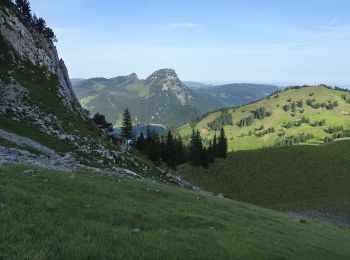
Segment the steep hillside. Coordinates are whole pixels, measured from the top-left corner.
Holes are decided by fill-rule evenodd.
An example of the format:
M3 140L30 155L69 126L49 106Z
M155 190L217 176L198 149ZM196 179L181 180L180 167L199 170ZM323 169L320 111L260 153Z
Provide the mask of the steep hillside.
M59 58L54 44L55 38L52 30L44 25L39 26L37 18L26 16L9 0L2 0L0 4L0 137L0 163L12 162L36 164L55 169L74 170L82 164L96 167L109 168L112 172L112 166L115 171L125 163L120 160L120 156L97 128L88 117L88 113L81 106L72 89L67 70L62 59Z
M204 89L203 88L195 89L188 88L177 76L174 70L168 69L164 69L155 72L145 80L139 80L136 74L109 79L101 78L95 78L83 81L77 81L74 85L74 89L83 107L87 108L93 115L97 112L104 114L108 120L117 126L120 125L121 115L127 106L134 116L135 123L157 123L169 126L178 125L195 118L202 114L212 110L228 106L240 105L265 96L277 90L277 87L260 85L244 84L234 84Z
M0 240L0 258L59 259L93 259L97 258L110 259L262 259L346 259L350 257L350 232L330 225L257 207L249 204L241 203L205 194L190 192L168 185L109 177L96 176L88 173L71 175L24 166L8 166L0 167L0 221L1 225Z
M331 89L324 86L318 86L314 87L305 87L283 90L262 100L242 107L226 109L210 113L201 117L197 121L181 126L177 131L183 136L189 136L191 133L191 128L194 127L199 129L204 139L208 140L214 136L215 130L219 129L223 124L229 143L229 151L236 150L246 150L274 146L284 146L303 142L312 143L322 143L337 138L342 138L350 135L350 93L346 91L336 90Z
M241 151L230 153L227 159L217 159L207 170L203 168L194 168L189 165L181 166L178 171L185 179L209 191L216 193L223 193L226 197L243 201L270 208L296 212L310 216L328 220L344 226L350 227L350 162L348 158L350 153L350 141L337 141L337 142L315 146L302 145L287 147L261 149L253 151Z

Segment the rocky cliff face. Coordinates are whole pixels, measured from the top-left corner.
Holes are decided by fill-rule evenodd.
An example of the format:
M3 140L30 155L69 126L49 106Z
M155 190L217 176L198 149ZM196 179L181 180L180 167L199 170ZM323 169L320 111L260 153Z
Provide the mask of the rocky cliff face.
M91 120L88 120L88 113L80 105L73 91L66 67L63 60L59 58L48 29L39 28L38 24L31 19L24 17L10 0L0 0L0 164L7 163L32 164L45 168L73 171L79 168L95 172L100 174L102 170L109 174L117 174L135 177L139 176L129 170L133 169L148 175L151 168L130 154L123 153L108 141L104 132L98 130ZM130 83L138 82L137 75L131 75L123 79L113 79Z
M46 72L46 76L49 77L53 75L57 76L59 86L57 95L60 97L65 107L73 111L82 117L84 117L84 113L76 98L71 85L66 67L63 60L59 58L56 48L52 42L45 38L43 34L38 31L29 24L25 20L18 12L15 8L10 5L8 6L1 6L0 13L0 36L3 42L9 47L9 51L8 55L12 57L11 62L12 67L26 66L25 64L29 63L34 66L44 68ZM12 78L13 82L11 83L16 83L16 78ZM10 70L8 74L12 74Z
M166 93L170 91L173 95L174 94L182 106L189 105L194 98L190 93L186 86L180 81L175 71L171 69L163 69L155 72L146 79L146 84L152 85L153 91L162 92Z
M10 1L0 1L0 128L4 127L3 123L7 122L7 129L14 133L19 130L23 134L26 126L31 125L36 133L31 135L38 136L40 132L76 147L81 150L82 145L86 140L93 141L87 137L83 137L79 129L85 131L89 127L86 121L88 115L80 105L72 89L67 70L62 59L59 59L56 48L53 43L37 30L31 21L24 17Z

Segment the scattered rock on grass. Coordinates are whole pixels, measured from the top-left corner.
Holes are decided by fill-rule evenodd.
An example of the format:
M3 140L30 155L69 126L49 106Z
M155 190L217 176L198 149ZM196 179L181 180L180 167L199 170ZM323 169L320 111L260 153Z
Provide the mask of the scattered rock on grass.
M31 175L31 176L35 174L35 170L30 169L22 171L22 174L27 175Z

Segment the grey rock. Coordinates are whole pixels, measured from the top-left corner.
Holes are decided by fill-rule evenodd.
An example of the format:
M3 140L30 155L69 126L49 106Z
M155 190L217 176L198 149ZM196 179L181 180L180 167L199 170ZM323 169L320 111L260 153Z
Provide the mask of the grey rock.
M61 140L67 140L68 136L69 135L64 134L60 134L59 136L58 134L58 139Z
M17 161L17 157L12 155L8 155L5 157L6 161L12 162L16 162Z
M11 142L13 142L21 146L28 146L51 156L57 156L56 152L48 147L44 146L37 142L29 138L17 135L13 133L8 132L4 130L0 129L0 137L1 137ZM13 149L13 154L19 156L24 154L22 153L28 153L21 150ZM26 154L26 155L30 156L27 154Z
M47 116L43 118L43 120L49 123L51 123L51 118L48 116Z
M27 175L31 175L31 176L35 174L35 170L30 169L22 171L22 174Z

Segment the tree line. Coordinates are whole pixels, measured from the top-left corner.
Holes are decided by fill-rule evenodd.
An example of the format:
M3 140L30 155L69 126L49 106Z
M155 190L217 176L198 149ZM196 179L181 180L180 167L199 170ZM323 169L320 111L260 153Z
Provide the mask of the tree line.
M221 113L220 117L216 118L216 119L209 123L208 124L209 129L214 130L216 130L215 131L219 129L223 126L229 125L233 125L233 119L231 114L228 109L223 109L221 112Z
M193 128L189 144L185 144L180 136L174 137L173 133L169 129L165 135L160 135L154 131L152 132L148 129L145 137L143 133L136 139L134 147L149 157L149 159L157 164L162 162L166 163L168 167L175 169L178 165L189 162L194 166L201 166L208 169L210 163L214 163L215 158L226 158L228 146L227 141L223 127L222 126L219 136L214 135L213 139L209 141L209 144L206 148L203 144L203 141L199 131Z
M343 130L338 132L331 134L333 135L329 137L325 137L324 142L327 143L335 141L337 139L350 137L350 130Z
M329 100L326 102L317 103L315 100L316 99L311 99L309 98L306 102L307 105L315 109L324 108L328 110L332 110L336 107L338 106L338 101L331 102L333 101Z
M240 127L244 127L252 125L255 119L262 120L266 117L270 117L272 114L272 112L270 112L266 111L265 107L261 107L249 112L251 113L251 115L247 117L243 118L236 123L237 126Z
M9 0L4 0L6 5L9 6L15 7L19 13L21 13L27 22L31 23L32 26L38 31L42 34L43 34L46 39L51 42L57 42L57 40L56 36L51 28L46 25L46 21L42 18L41 17L37 18L36 14L32 14L32 13L29 0L17 0L13 1Z
M280 139L275 142L275 147L279 147L290 146L296 144L302 143L312 139L314 139L314 135L310 134L300 134L296 136L291 136Z
M133 140L133 146L147 156L149 159L157 164L166 163L168 167L175 169L178 165L188 162L195 166L201 166L208 169L210 163L214 163L215 158L226 158L227 156L228 144L224 129L222 126L218 137L215 132L213 139L209 140L208 145L204 146L199 130L192 129L192 134L188 144L185 144L181 136L174 136L171 130L169 130L164 134L159 134L149 128L147 130L146 135L142 133L137 137L134 136L132 124L132 118L130 112L126 109L123 115L123 121L121 129L121 136L126 140ZM104 115L97 113L92 119L97 128L107 133L113 131L113 125L107 122Z

